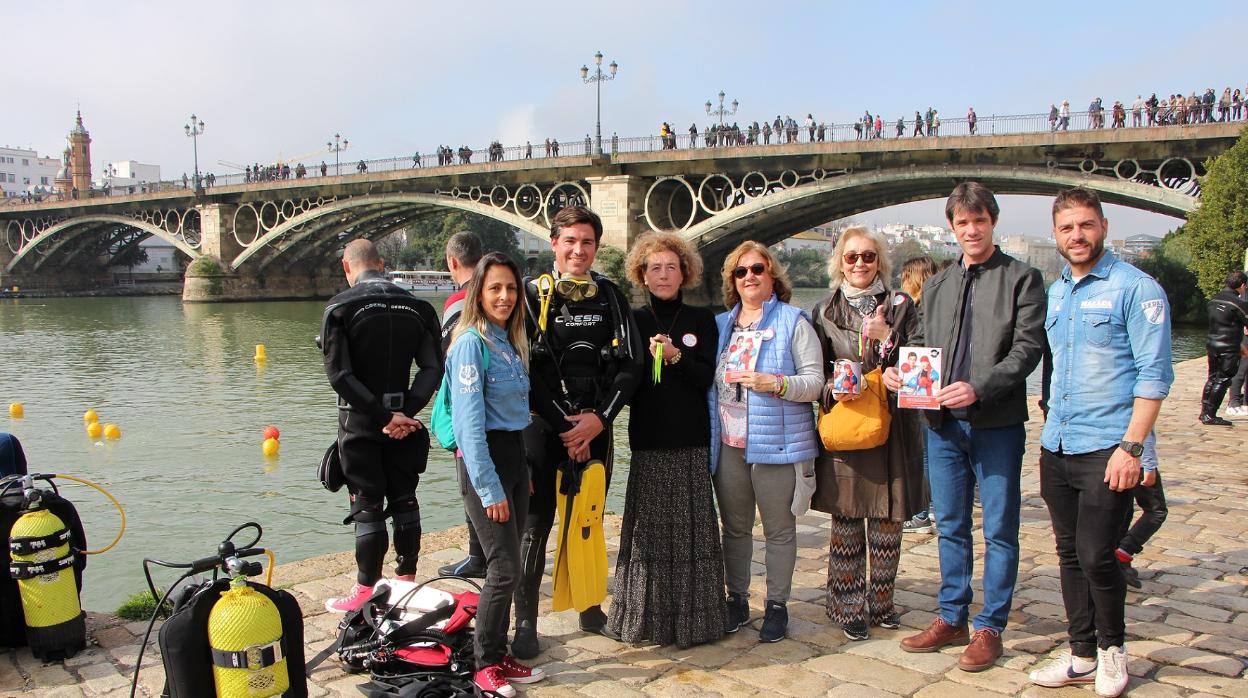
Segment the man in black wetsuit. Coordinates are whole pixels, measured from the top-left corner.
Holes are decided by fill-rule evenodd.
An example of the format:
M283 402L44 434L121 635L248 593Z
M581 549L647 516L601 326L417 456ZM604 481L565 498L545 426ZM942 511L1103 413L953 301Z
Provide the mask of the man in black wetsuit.
M582 463L595 459L603 461L609 482L612 464L612 421L629 400L641 374L643 349L626 297L612 281L590 271L603 233L599 216L581 205L563 208L552 220L551 243L555 256L555 273L525 281L527 316L532 350L530 367L532 424L524 430L524 443L534 488L521 542L523 569L515 599L516 631L511 652L522 660L538 655L536 620L539 588L545 565L547 542L556 509L556 470L565 460ZM588 632L604 633L607 617L597 605L580 614L580 627Z
M441 346L444 356L448 351L452 334L457 324L465 302L467 286L482 255L482 247L479 237L471 231L461 231L448 238L446 249L446 259L447 267L458 290L445 300L443 313ZM462 560L439 568L438 573L442 576L458 576L484 579L486 574L485 555L470 518L466 518L466 523L469 536L469 555ZM466 481L460 481L461 495L469 485Z
M1241 355L1248 355L1248 351L1242 344L1248 322L1248 305L1240 297L1248 283L1248 275L1238 269L1228 276L1225 288L1215 295L1208 303L1209 328L1207 341L1208 377L1202 395L1200 422L1206 425L1231 426L1231 422L1215 415L1237 371Z
M331 298L324 315L321 339L327 376L338 397L339 415L338 447L343 473L350 494L351 512L343 523L355 522L357 582L348 596L328 600L325 607L332 612L349 612L361 606L371 594L371 588L381 577L385 553L389 545L385 520L391 518L399 578L414 579L422 534L415 488L428 460L429 438L426 428L413 417L424 407L441 381L442 364L437 317L429 303L416 298L384 277L384 263L371 241L360 239L347 244L341 265L351 288ZM410 377L413 363L419 368L414 378Z

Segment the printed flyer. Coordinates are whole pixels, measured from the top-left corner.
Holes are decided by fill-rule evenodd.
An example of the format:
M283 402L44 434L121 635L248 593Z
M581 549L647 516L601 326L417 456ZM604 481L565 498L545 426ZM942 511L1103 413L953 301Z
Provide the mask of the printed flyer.
M942 353L941 348L921 347L901 347L898 368L901 384L898 396L898 406L903 408L935 410L941 408L935 397L942 386L941 380L943 376Z

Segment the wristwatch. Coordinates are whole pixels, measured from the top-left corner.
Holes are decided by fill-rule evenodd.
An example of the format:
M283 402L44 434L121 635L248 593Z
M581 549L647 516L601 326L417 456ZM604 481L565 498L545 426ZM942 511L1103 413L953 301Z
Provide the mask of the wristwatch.
M1119 447L1133 457L1138 458L1141 456L1144 450L1144 446L1143 443L1124 440L1120 442Z

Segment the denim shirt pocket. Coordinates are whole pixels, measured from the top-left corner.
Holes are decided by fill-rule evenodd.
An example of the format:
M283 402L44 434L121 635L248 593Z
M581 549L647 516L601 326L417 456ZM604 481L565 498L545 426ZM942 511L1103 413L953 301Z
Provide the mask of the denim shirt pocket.
M1108 345L1111 337L1112 323L1109 315L1100 313L1086 313L1083 317L1085 338L1088 344L1098 347L1104 347Z

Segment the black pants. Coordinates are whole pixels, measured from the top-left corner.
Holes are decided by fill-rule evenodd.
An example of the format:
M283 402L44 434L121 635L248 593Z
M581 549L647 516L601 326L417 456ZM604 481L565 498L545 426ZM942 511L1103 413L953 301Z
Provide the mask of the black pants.
M397 560L396 573L400 575L414 574L417 566L421 534L419 508L415 493L420 473L424 471L428 458L429 438L427 430L418 430L400 441L381 434L381 427L363 412L343 408L340 412L338 444L343 472L350 496L351 512L343 523L355 522L355 551L358 583L371 586L381 578L385 554L389 546L385 520L391 518Z
M1230 391L1229 406L1234 407L1242 406L1248 403L1245 399L1245 383L1248 378L1248 357L1240 356L1237 370L1230 384Z
M1156 481L1150 486L1139 484L1131 492L1133 498L1141 510L1140 518L1132 526L1133 507L1128 507L1127 512L1120 529L1118 548L1133 556L1141 552L1145 543L1158 531L1166 519L1168 512L1160 472L1158 472Z
M1207 349L1208 377L1202 393L1202 415L1214 416L1221 405L1229 387L1239 368L1240 353L1238 348L1227 351L1216 351L1212 349Z
M526 622L535 627L539 592L546 561L546 546L553 523L557 504L556 475L560 464L568 459L566 450L558 434L542 418L534 417L533 422L523 431L525 451L533 483L533 488L521 542L523 567L521 580L516 590L515 601L517 623ZM591 458L604 462L608 487L612 472L612 431L610 425L606 425L602 433L590 443Z
M486 563L486 579L481 591L475 619L474 650L477 670L500 662L507 651L507 634L510 620L512 596L520 579L521 564L520 549L520 533L529 509L529 479L521 431L488 431L486 435L487 446L506 496L510 512L509 520L501 523L490 520L476 491L469 484L464 494L465 509L478 535ZM461 481L468 482L468 476L462 459L456 458Z
M1125 631L1124 608L1126 593L1125 581L1115 555L1123 519L1127 516L1131 505L1131 492L1114 492L1103 481L1106 465L1116 447L1076 455L1057 453L1042 448L1040 461L1041 493L1049 510L1057 546L1062 592L1068 623L1068 633L1072 654L1084 658L1095 658L1097 647L1123 646Z

